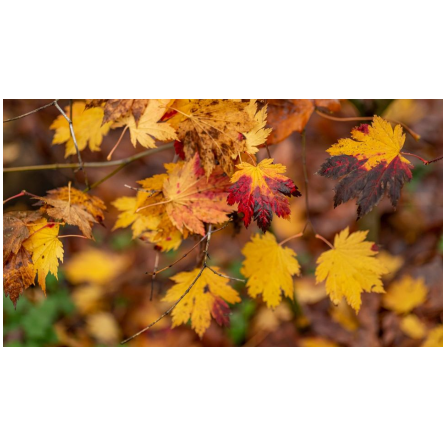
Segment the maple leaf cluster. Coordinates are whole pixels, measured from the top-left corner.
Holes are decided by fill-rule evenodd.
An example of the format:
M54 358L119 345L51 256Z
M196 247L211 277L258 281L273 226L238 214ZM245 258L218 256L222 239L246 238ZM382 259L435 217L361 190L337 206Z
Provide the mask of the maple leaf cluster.
M295 251L281 243L268 231L274 216L290 220L290 198L302 196L296 183L285 175L287 168L270 157L257 161L259 149L282 141L295 132L302 133L314 112L321 108L333 113L340 110L339 100L111 99L75 101L67 110L75 127L78 150L99 151L103 139L111 130L120 128L122 133L108 160L127 131L133 146L151 150L166 142L178 155L173 163L165 164L163 172L141 180L135 194L118 198L111 203L120 211L113 229L130 227L133 236L154 245L158 251L177 250L184 239L194 236L210 239L211 227L239 220L247 227L254 221L262 232L252 236L242 250L244 257L241 273L247 280L247 294L254 299L260 296L269 308L279 308L283 298L294 299L294 277L299 276L301 268ZM38 211L6 213L4 219L4 285L6 293L15 304L20 293L34 283L36 274L44 292L47 273L57 276L59 261L63 261L63 247L58 237L60 225L76 225L85 238L92 239L92 226L104 220L105 204L99 199L68 186L50 191L43 197L34 196L40 207ZM363 292L383 293L383 306L405 317L401 322L402 330L421 340L427 332L410 311L425 300L427 289L422 282L406 277L385 292L382 279L394 269L372 242L366 241L367 231L350 232L348 227L335 236L333 245L321 237L331 248L316 259L315 283L325 283L325 294L337 306L332 317L353 328L352 315L360 309ZM340 181L335 185L334 207L355 198L358 206L357 217L363 217L387 194L393 206L397 205L403 184L412 178L412 166L401 151L405 142L402 125L393 126L377 115L371 123L352 128L351 138L341 139L327 150L330 156L319 169L318 175ZM214 318L221 326L229 323L230 305L240 302L240 295L229 284L229 277L221 273L218 267L204 265L171 277L174 282L162 301L172 303L173 326L189 323L201 338ZM53 144L65 144L65 157L75 154L76 150L67 120L61 115L50 126L55 131ZM92 332L99 326L112 327L109 319L102 314L92 326ZM98 254L88 253L93 259Z
M62 242L58 239L60 226L65 224L77 226L86 238L92 238L92 228L93 224L102 222L104 218L103 211L106 207L101 199L84 193L69 186L49 191L45 197L32 196L38 200L39 210L35 211L16 211L5 213L3 219L3 282L5 294L16 305L19 295L30 286L34 284L36 275L40 286L45 294L46 290L45 277L50 273L57 277L59 261L63 261L63 249Z

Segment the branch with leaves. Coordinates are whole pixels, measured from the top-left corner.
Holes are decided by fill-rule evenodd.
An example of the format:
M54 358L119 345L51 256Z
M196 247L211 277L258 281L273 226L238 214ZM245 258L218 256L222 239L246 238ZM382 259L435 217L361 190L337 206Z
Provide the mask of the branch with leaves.
M65 157L77 154L79 163L55 164L4 168L4 172L15 172L77 168L84 171L86 187L83 192L69 186L50 191L43 198L24 191L4 201L27 195L38 201L39 211L5 213L4 288L14 304L22 292L34 283L36 274L41 287L45 291L45 277L50 272L55 275L63 254L61 238L75 235L58 236L59 227L66 224L78 227L84 238L93 239L92 227L104 219L105 202L87 192L108 180L136 160L173 148L175 152L174 162L165 164L163 172L138 181L138 187L124 185L135 192L133 196L118 197L111 204L120 212L113 229L130 228L134 239L142 240L157 249L151 274L150 301L153 297L154 278L187 257L198 247L202 248L198 266L191 271L179 273L172 277L174 284L162 299L172 304L159 318L123 342L127 342L147 331L167 315L171 315L173 327L190 322L193 330L202 338L213 318L220 326L229 324L230 305L240 302L239 293L229 285L230 281L246 281L226 274L218 266L209 266L209 245L213 234L240 220L248 228L254 221L262 233L254 234L242 250L244 257L241 272L246 279L247 295L254 299L261 297L269 308L276 308L284 298L294 299L294 278L300 275L301 269L296 251L284 244L302 237L309 226L315 238L325 243L329 248L316 259L316 282L324 282L327 295L334 304L346 301L357 313L360 309L362 292L384 293L382 278L387 270L377 257L376 245L366 240L367 231L350 232L348 227L337 234L332 243L317 232L310 210L310 180L307 167L306 127L313 113L331 121L368 121L352 129L351 138L343 138L326 150L329 156L317 172L320 176L337 180L334 197L334 207L356 198L358 219L364 217L386 196L397 206L404 183L411 180L413 166L406 157L412 156L427 164L439 161L442 157L427 161L420 156L402 151L405 141L404 129L418 141L420 136L401 123L394 125L381 117L338 117L328 114L340 111L340 102L336 100L152 100L93 100L72 102L64 111L56 100L28 113L5 121L10 122L55 106L60 113L50 128L55 131L53 144L65 144ZM295 132L301 133L301 157L307 223L294 234L279 242L269 229L274 218L290 219L290 201L302 196L294 180L286 176L287 167L271 158L269 147L286 139ZM112 129L120 129L120 133L105 162L83 162L80 153L88 147L93 152L99 150L103 139ZM178 249L184 240L193 237L198 239L186 253L165 267L159 268L160 253ZM134 147L143 147L142 151L124 159L111 160L127 137ZM115 168L94 184L88 185L85 168ZM258 151L265 147L269 158L258 160Z

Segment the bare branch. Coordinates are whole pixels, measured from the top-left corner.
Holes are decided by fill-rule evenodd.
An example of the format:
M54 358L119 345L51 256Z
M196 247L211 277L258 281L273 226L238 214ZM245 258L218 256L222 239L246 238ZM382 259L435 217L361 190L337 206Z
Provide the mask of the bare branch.
M218 272L213 269L209 266L207 264L207 268L213 272L215 274L223 278L224 278L241 282L246 282L246 280L245 279L241 279L225 275Z
M34 110L19 116L9 119L3 121L3 123L11 122L17 120L35 113L48 107L52 106L56 104L56 100L55 100L50 103L38 108Z

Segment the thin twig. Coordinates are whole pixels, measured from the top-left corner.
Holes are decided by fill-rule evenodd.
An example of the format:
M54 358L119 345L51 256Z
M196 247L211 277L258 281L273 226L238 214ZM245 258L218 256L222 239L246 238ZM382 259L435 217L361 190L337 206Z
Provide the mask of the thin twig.
M153 149L149 149L132 156L119 160L100 162L85 162L83 166L89 168L104 167L108 167L117 166L123 164L128 164L136 160L144 157L150 155L160 152L173 147L173 143L169 143ZM2 172L19 172L43 170L54 170L68 168L77 168L79 163L59 163L61 164L38 165L30 166L16 167L4 168Z
M107 157L107 160L111 160L111 158L113 154L119 145L126 131L129 127L127 126L125 126L118 140L115 145L111 150Z
M206 266L203 266L194 280L182 296L166 311L156 320L135 334L121 342L121 345L126 343L148 330L156 324L162 319L166 316L170 314L185 296L187 295L194 285L198 280L206 268Z
M320 116L330 120L341 122L355 121L359 121L363 120L372 121L375 117L335 117L322 112L316 109L316 113ZM390 119L386 119L389 121L400 125L417 141L421 140L421 136L415 132L406 125L396 120Z
M314 233L317 233L312 222L310 214L309 199L309 182L307 170L306 155L306 130L304 129L301 135L302 141L302 161L304 177L305 185L305 202L306 208L307 220L311 227Z
M237 278L225 275L218 272L214 270L214 269L207 265L207 268L213 272L215 274L220 277L224 278L241 282L246 282L246 280L244 279Z
M34 110L19 116L9 119L3 121L3 123L11 122L17 120L35 113L48 107L55 105L56 101L57 100L55 100L50 103L38 108Z
M154 284L156 276L156 274L159 262L159 253L157 250L156 252L154 266L153 274L152 275L151 286L150 301L152 301L154 288Z
M87 188L89 187L87 175L85 171L84 166L80 152L75 135L72 120L67 116L63 110L60 106L59 106L57 98L54 102L55 106L66 120L68 123L70 131L71 136L77 153L79 164L79 170L83 172Z
M209 247L210 240L212 232L212 227L210 224L208 230L206 237L207 239L206 247L204 252L205 254L203 264L199 272L193 281L187 289L179 299L167 310L155 321L150 324L132 336L121 342L121 345L126 343L148 330L152 327L158 322L173 311L175 308L183 299L190 291L195 284L201 276L207 267L207 254Z

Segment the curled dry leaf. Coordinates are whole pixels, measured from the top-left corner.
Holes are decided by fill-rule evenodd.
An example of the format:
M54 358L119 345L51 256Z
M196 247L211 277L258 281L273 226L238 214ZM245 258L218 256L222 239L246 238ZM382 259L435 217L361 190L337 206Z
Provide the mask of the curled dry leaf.
M3 284L5 296L9 296L15 307L16 306L19 295L23 293L30 285L34 284L35 274L34 266L31 259L31 255L25 248L21 247L15 254L11 254L4 265L3 272Z
M131 112L131 113L137 125L146 108L149 101L149 99L91 99L86 101L86 108L99 107L104 107L104 113L103 124L112 121L116 121L125 116Z
M232 100L178 100L171 106L171 110L177 113L169 121L173 127L177 128L178 137L182 142L185 155L187 160L192 159L197 151L207 176L211 174L216 165L216 159L226 174L231 175L234 169L234 160L238 155L246 150L246 144L243 134L254 129L258 124L254 116L250 116L247 110L249 103Z
M30 233L27 225L41 218L41 214L36 211L14 211L12 212L4 213L3 218L3 264L10 258L11 254L17 254L21 247L24 240L28 238Z
M413 167L407 159L400 155L405 139L402 127L397 124L393 130L390 123L379 117L375 116L372 125L364 124L353 129L351 139L342 139L327 151L332 156L323 164L318 172L319 175L330 178L341 179L335 188L334 205L335 207L353 198L357 198L357 214L359 219L372 210L376 206L386 192L394 208L397 205L404 182L411 180L412 176L411 170Z
M280 164L273 164L273 159L265 159L255 166L245 162L243 162L237 166L239 170L235 172L231 179L234 184L230 187L227 202L231 205L238 203L238 211L244 214L244 223L247 228L253 217L258 226L265 232L270 225L274 214L282 218L288 219L290 214L290 210L288 197L301 195L293 181L282 174L286 172L286 167Z

